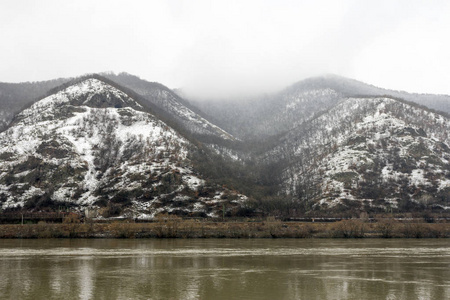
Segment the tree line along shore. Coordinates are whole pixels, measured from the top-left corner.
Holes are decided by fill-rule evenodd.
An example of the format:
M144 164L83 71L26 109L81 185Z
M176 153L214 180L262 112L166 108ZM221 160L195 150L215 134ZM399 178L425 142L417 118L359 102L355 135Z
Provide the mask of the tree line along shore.
M210 220L184 219L171 215L158 218L154 222L146 223L137 223L129 220L113 221L103 223L88 221L81 223L79 219L72 217L66 217L62 223L48 223L41 221L36 224L0 224L0 238L450 238L450 223L445 219L432 223L428 223L423 219L416 219L400 220L393 218L382 218L375 221L366 219L346 219L335 222L312 222L284 221L269 217L264 220L255 221L249 220L216 221Z

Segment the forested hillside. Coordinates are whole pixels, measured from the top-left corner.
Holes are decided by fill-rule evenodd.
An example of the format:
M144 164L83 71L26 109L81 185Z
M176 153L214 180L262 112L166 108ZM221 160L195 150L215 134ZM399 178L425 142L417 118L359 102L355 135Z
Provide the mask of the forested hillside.
M316 77L299 82L278 93L244 101L206 102L188 101L162 84L149 82L124 72L117 75L109 73L37 83L0 84L0 101L5 104L0 111L4 128L0 133L0 204L4 210L52 210L62 206L81 210L86 207L100 209L104 216L131 215L149 219L161 213L203 217L273 215L286 217L339 214L356 215L362 212L447 212L450 206L450 120L447 113L428 108L424 104L445 110L450 101L448 96L411 94L380 89L357 81L335 76Z

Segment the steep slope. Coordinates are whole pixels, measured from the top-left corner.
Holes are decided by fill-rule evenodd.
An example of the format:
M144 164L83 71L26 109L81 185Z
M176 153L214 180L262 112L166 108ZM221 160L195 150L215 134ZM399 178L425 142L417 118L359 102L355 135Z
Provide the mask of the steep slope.
M131 90L141 96L143 100L143 105L152 108L157 108L162 113L175 120L181 126L186 129L192 134L201 139L203 136L206 141L210 138L222 140L234 140L234 137L222 129L208 121L202 114L203 113L193 107L185 100L180 97L170 89L158 83L150 82L141 79L135 76L125 73L121 73L117 75L108 73L102 75Z
M315 86L317 88L330 88L348 97L363 96L388 96L401 99L423 105L429 108L448 113L450 113L450 95L443 95L425 94L411 93L395 90L384 89L352 79L330 74L323 76L307 79L299 83L311 86Z
M450 120L442 115L397 100L386 98L349 98L341 101L335 107L288 133L280 140L278 145L268 152L262 159L271 164L285 166L281 176L284 193L295 195L306 210L315 209L340 209L371 210L398 209L402 211L426 207L440 209L449 207L448 202L450 198L450 154L449 141Z
M384 90L355 81L336 76L317 77L302 81L276 94L245 102L202 104L202 110L213 112L220 126L243 140L238 140L206 119L205 115L166 87L126 74L109 74L108 78L93 76L68 82L52 91L51 95L35 103L17 115L6 130L0 133L0 204L3 209L18 207L39 210L58 206L101 207L106 215L129 214L153 216L162 212L193 215L219 215L225 204L229 213L236 213L247 198L223 186L237 189L254 198L258 205L271 199L283 201L298 211L368 211L430 209L448 209L450 196L450 162L449 120L446 115L391 97L375 97L370 95L387 94Z
M6 83L0 82L0 132L5 129L13 118L15 114L19 112L23 107L36 100L41 98L46 95L48 91L62 84L71 80L72 79L57 79L53 80L38 82L12 83Z
M238 137L242 139L259 139L282 133L297 127L302 123L311 119L316 115L331 108L341 100L349 97L368 96L383 96L387 95L413 102L446 112L450 113L450 96L441 95L412 94L404 92L383 89L354 80L334 75L327 75L306 79L294 84L280 92L251 99L244 99L224 101L198 101L194 102L198 107L217 120L216 124Z
M151 109L156 112L162 117L173 120L181 127L185 129L192 134L207 141L211 139L216 140L223 140L230 141L235 140L233 136L207 120L207 116L191 105L185 100L178 96L171 90L163 85L158 83L145 81L135 76L125 73L121 73L117 75L110 73L103 73L102 76L111 80L125 88L130 89L126 92L141 98L141 102L143 106ZM4 130L15 115L24 107L47 95L51 94L52 90L62 85L74 81L74 78L62 78L56 80L28 83L0 83L0 131Z
M195 101L194 103L202 110L214 117L217 121L218 125L239 138L247 140L258 140L283 133L298 126L302 123L312 118L318 113L332 107L341 99L346 96L339 91L325 86L318 86L305 81L293 85L277 93L249 99L245 99L216 101Z
M96 78L87 78L63 89L37 102L17 115L9 128L0 134L0 204L3 209L22 207L39 210L71 205L81 207L101 207L107 216L127 213L142 216L152 216L164 212L193 215L217 215L226 203L228 211L237 208L246 198L220 186L210 185L196 173L189 156L200 151L190 141L148 112L143 105L122 91Z

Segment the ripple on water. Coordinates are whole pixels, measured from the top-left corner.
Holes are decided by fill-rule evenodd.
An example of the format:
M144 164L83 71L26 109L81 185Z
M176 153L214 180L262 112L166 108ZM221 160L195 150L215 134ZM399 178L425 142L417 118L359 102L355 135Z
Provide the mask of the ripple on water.
M428 256L439 257L450 257L450 247L430 248L420 247L422 248L317 248L260 248L244 249L222 248L196 249L189 248L167 249L140 249L122 248L116 249L80 248L72 248L56 247L58 248L44 249L4 248L0 248L0 259L4 259L34 257L52 257L57 256L62 257L66 256L71 257L112 257L155 256L187 256L191 257L200 256L209 256L213 257L220 256L297 256L306 255L329 256L364 257L396 257L403 258L407 257L411 258Z

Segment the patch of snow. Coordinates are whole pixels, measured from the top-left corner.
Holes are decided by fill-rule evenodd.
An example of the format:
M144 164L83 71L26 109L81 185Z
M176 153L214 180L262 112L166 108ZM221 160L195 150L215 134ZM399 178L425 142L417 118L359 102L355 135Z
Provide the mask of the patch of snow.
M441 189L449 188L450 186L450 179L443 179L445 180L441 180L439 184L438 190L443 190Z
M424 170L422 169L416 169L411 171L410 184L413 185L417 186L422 185L430 185L430 184L427 179L424 178Z
M205 184L205 181L191 174L192 175L183 176L182 179L184 183L188 185L188 187L192 190L199 190L197 189Z

